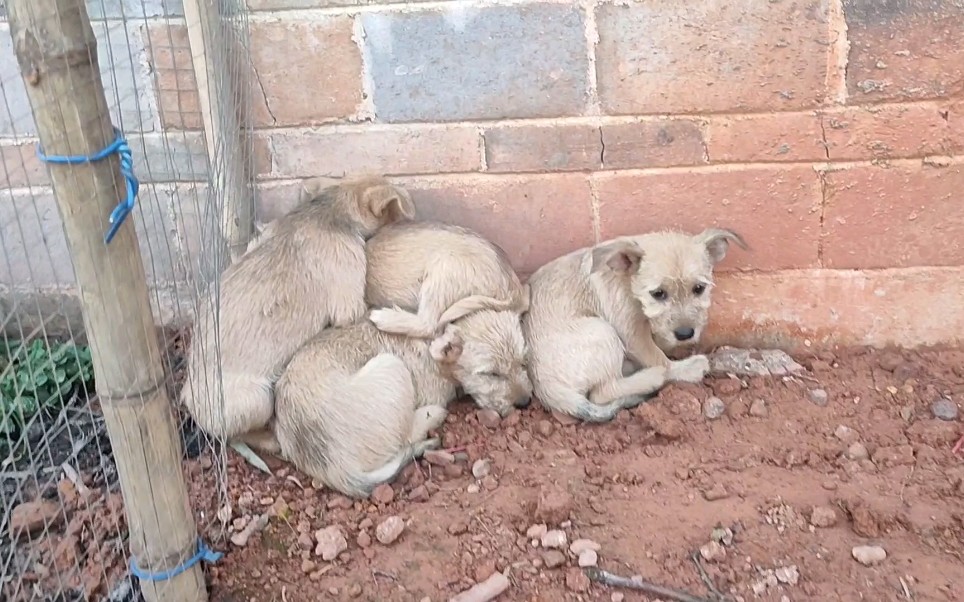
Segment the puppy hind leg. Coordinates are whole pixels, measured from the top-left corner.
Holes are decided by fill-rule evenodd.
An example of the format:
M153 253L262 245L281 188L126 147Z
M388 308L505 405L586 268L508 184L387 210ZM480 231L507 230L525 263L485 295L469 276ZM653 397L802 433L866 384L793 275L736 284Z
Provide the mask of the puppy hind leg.
M426 440L429 432L438 429L444 422L447 416L447 409L441 406L433 406L419 407L415 412L414 419L409 441L413 443Z
M413 443L404 447L398 452L385 464L377 469L350 476L347 483L352 491L346 492L357 497L368 497L376 487L384 483L389 483L396 479L405 467L410 463L422 457L426 451L440 448L440 441L437 437Z
M616 403L622 408L629 408L637 406L644 401L653 397L666 384L667 369L661 366L641 369L631 376L617 378L597 386L589 394L590 401L596 404L605 405Z
M417 314L396 307L390 308L373 309L370 313L370 320L380 331L392 334L396 334L419 338L432 338L438 333L440 318L447 308L449 301L447 297L452 293L445 289L453 285L442 278L445 271L441 266L436 266L424 279L419 291L419 303Z

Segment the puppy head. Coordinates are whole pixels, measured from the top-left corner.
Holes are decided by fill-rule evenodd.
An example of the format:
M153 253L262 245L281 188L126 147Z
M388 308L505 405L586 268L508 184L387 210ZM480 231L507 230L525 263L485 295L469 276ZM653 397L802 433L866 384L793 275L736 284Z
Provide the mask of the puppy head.
M519 313L510 311L481 310L464 317L454 324L448 324L441 335L434 339L430 348L433 359L441 364L444 369L480 407L494 410L504 417L515 407L527 407L533 390L526 369L526 347L522 332Z
M307 180L303 185L302 198L312 202L329 203L337 219L348 220L366 240L385 225L404 220L414 219L416 212L414 203L409 192L403 188L392 184L382 177L372 176L342 181L333 185L325 181Z
M645 315L649 319L656 344L666 352L696 344L700 339L707 323L713 285L713 269L724 258L732 241L745 250L748 246L737 233L723 229L709 229L695 236L674 232L661 232L637 238L639 245L643 250L643 258L631 282L632 293L640 301Z

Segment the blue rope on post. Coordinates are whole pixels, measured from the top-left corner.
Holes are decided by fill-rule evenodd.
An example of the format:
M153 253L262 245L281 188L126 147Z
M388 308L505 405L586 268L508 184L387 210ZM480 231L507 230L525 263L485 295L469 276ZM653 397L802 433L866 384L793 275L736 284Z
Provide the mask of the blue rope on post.
M144 571L137 567L135 559L132 557L130 561L130 567L131 573L141 580L154 581L163 581L174 577L182 573L202 561L213 563L218 561L224 554L212 550L199 538L197 544L198 549L196 553L185 561L180 565L168 570L157 573L149 573Z
M107 147L92 156L71 156L45 155L39 143L37 147L37 155L40 160L46 163L66 165L76 165L96 162L104 159L115 153L120 157L121 171L125 181L126 191L126 198L122 199L111 213L109 219L110 225L104 237L105 244L109 244L120 227L133 209L139 188L139 183L133 172L133 160L131 150L121 131L114 127L115 140Z

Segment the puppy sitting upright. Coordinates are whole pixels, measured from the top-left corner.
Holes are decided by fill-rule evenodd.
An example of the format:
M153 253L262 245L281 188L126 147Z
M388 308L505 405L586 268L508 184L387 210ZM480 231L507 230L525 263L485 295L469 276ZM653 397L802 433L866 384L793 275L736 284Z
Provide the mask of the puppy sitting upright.
M365 241L386 224L414 217L414 206L408 192L380 178L363 178L320 189L311 188L306 202L275 222L221 278L219 312L207 306L200 307L189 354L187 377L180 398L199 426L211 435L237 443L238 440L273 454L279 449L268 425L274 413L273 386L286 363L303 343L328 326L347 326L363 318L367 310L364 298L366 275Z
M671 231L621 238L563 256L540 268L530 279L531 299L529 311L522 320L530 355L530 373L536 395L545 406L590 422L610 421L620 409L633 407L657 391L669 380L700 382L710 366L706 357L700 354L680 361L670 361L664 352L696 344L707 322L714 266L724 258L731 240L746 249L743 239L730 230L710 229L694 237ZM626 360L642 368L631 374L623 373Z

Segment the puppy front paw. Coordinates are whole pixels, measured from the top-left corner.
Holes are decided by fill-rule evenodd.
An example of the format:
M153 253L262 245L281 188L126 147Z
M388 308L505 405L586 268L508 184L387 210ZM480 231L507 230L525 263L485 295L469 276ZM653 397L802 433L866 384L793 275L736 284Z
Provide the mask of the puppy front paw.
M691 383L700 383L709 371L710 367L708 358L704 355L696 355L679 361L671 362L668 376L669 380Z

